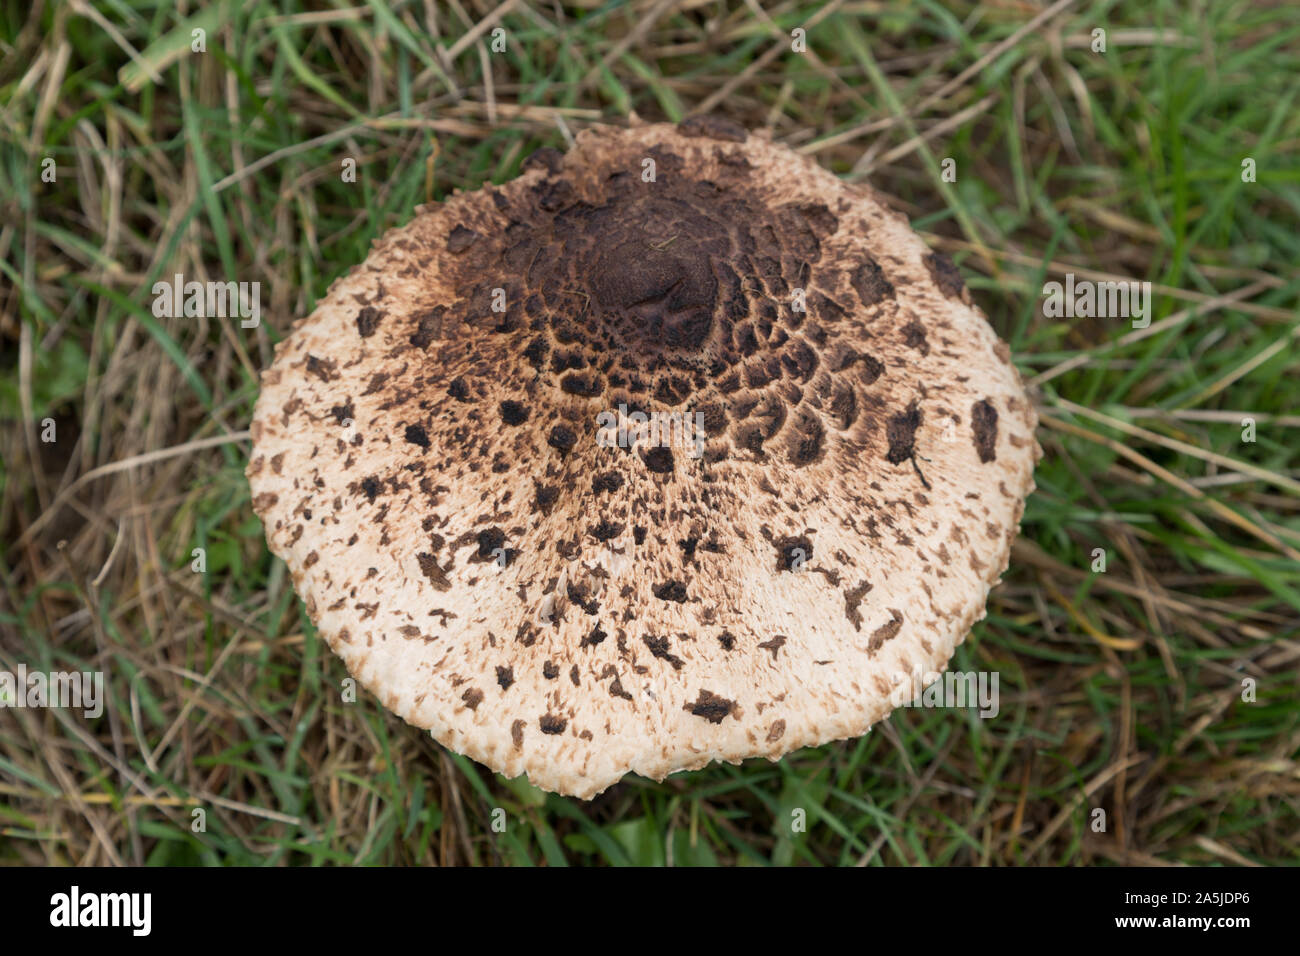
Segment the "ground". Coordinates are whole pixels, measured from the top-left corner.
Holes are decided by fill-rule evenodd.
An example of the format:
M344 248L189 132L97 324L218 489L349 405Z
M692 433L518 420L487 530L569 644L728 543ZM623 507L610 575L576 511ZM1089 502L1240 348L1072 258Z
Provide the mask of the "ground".
M103 672L106 712L93 720L72 709L0 709L0 861L33 863L1048 864L1296 863L1300 856L1300 431L1300 311L1300 27L1288 3L959 2L951 4L661 2L273 4L49 4L0 14L0 453L0 669ZM339 696L347 672L318 640L281 564L270 556L243 477L257 376L292 323L417 204L515 176L528 154L596 123L625 123L630 110L651 121L714 111L803 152L839 175L888 193L933 248L949 255L1018 364L1039 409L1044 454L1009 570L953 666L1000 675L1000 713L983 720L973 708L903 709L861 740L649 782L631 777L590 804L543 793L450 753L361 693L353 703ZM260 282L260 323L154 315L152 287L171 276ZM1151 282L1150 323L1055 313L1046 284L1074 280Z

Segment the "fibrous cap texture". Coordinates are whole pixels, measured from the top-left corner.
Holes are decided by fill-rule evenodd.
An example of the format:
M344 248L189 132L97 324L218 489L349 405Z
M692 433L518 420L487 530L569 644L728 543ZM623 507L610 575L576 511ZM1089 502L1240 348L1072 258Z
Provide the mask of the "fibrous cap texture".
M791 151L720 119L583 132L568 154L541 150L517 179L422 208L410 223L389 233L278 346L255 409L249 482L273 552L285 560L313 622L350 671L396 714L493 769L562 793L588 798L633 771L650 777L859 735L891 711L903 683L940 670L983 611L989 589L1005 568L1039 453L1034 412L1008 356L948 259L933 253L871 189L847 184Z

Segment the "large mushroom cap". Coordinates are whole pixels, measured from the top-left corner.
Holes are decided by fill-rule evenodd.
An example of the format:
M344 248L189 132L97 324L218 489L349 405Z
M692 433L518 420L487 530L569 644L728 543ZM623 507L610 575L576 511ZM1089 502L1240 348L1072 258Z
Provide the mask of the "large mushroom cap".
M652 777L861 734L893 708L900 684L941 669L983 611L988 591L1004 570L1038 455L1035 415L1007 354L946 258L930 253L899 213L771 140L707 117L679 124L583 132L568 155L543 149L511 183L455 196L387 234L278 348L256 407L249 478L255 507L320 632L351 671L395 713L490 768L565 794L589 798L631 771Z

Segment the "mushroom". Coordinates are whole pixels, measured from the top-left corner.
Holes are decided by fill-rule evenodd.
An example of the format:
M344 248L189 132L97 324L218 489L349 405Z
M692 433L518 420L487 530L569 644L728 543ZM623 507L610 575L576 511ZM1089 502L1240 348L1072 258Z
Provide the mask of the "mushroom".
M546 148L530 156L520 177L421 208L410 223L387 233L277 348L256 406L248 481L272 551L284 559L319 634L387 708L455 751L548 790L589 799L631 771L650 777L862 735L901 701L898 688L941 670L984 610L988 591L1005 569L1038 457L1035 414L1014 366L948 258L931 252L879 195L724 119L702 117L679 123L583 131L567 155Z

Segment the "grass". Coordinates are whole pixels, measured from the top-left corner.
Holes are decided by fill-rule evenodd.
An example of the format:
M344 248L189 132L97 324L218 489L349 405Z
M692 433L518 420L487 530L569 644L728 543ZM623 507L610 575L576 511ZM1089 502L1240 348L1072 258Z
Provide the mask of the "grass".
M0 862L50 864L1135 864L1300 862L1300 350L1300 27L1286 2L996 3L724 3L302 3L292 0L184 6L161 0L74 5L34 2L0 14L0 443L4 464L0 506L0 669L103 670L109 705L98 721L63 710L0 710ZM1009 342L1041 412L1044 456L1009 571L953 666L999 672L1002 713L990 721L963 710L902 710L862 739L650 782L632 777L589 804L545 794L446 751L365 696L345 704L337 691L347 672L316 638L281 564L269 557L242 473L258 373L291 323L417 203L515 176L528 153L593 123L682 117L703 107L762 128L838 173L888 191L934 247L953 255L994 327ZM151 315L151 284L173 274L263 283L261 327ZM1117 320L1046 318L1041 288L1067 274L1153 283L1152 325L1142 333ZM207 30L207 52L189 52L193 26ZM807 28L807 55L789 49L794 28ZM493 27L505 30L505 52L490 52ZM340 180L346 158L356 160L356 183ZM193 549L206 549L206 571L192 571ZM58 181L40 180L48 156Z

